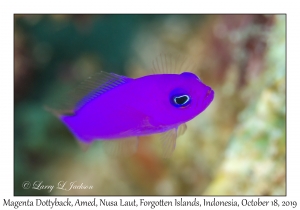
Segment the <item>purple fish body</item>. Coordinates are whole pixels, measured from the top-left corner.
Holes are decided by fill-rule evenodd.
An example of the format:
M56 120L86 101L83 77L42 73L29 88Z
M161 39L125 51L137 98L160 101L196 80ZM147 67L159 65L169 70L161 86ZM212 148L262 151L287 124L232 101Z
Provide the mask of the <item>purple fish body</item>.
M212 100L214 95L212 89L201 82L198 77L191 73L185 73L181 74L163 74L151 75L135 79L130 79L125 83L110 90L84 105L71 116L61 116L61 120L66 124L77 138L85 142L102 139L108 140L136 136L141 136L164 132L173 128L177 128L181 124L190 120L205 110ZM191 102L187 107L179 107L172 105L172 94L185 95L189 95Z
M99 75L102 80L75 104L71 113L66 114L62 113L59 116L60 120L64 123L78 140L84 143L90 143L96 140L125 140L131 139L136 145L139 137L153 134L162 133L161 137L168 152L170 155L175 148L176 138L184 132L186 128L185 123L198 115L206 109L212 101L214 97L214 91L208 86L203 83L195 74L188 72L184 72L180 74L154 74L134 79L118 75L101 72Z

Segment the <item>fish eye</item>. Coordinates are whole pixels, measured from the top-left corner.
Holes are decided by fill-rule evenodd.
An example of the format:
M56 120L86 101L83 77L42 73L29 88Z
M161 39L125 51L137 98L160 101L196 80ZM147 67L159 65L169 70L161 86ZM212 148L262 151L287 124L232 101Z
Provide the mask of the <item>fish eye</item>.
M181 95L177 96L173 96L172 100L172 104L176 106L177 107L185 107L190 104L190 97L187 95Z

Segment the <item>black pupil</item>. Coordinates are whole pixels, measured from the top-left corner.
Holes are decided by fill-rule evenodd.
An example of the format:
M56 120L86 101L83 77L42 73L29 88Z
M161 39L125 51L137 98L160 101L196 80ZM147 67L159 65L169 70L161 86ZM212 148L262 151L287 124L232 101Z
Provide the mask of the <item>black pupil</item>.
M176 104L181 105L185 104L187 102L188 98L187 96L182 96L180 97L175 97L175 100Z

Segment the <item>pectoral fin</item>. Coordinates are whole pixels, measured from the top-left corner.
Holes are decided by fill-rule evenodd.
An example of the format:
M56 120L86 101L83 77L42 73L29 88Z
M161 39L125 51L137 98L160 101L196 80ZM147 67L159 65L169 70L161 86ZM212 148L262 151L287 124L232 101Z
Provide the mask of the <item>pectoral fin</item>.
M178 137L184 134L187 128L186 124L184 123L180 125L177 129L177 137Z
M170 157L172 154L176 146L176 144L177 132L175 128L170 130L169 130L161 134L160 133L160 138L162 142L162 149L163 157L166 158Z

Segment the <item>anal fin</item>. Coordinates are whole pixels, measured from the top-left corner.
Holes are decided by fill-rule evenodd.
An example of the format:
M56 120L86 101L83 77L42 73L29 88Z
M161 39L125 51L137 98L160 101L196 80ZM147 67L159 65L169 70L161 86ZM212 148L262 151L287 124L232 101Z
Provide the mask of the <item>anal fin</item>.
M136 137L130 137L126 138L118 139L107 140L102 142L103 148L106 153L110 155L117 156L128 156L133 154L137 151L138 143L138 138Z
M80 146L81 150L85 152L90 148L91 144L87 144L80 142L78 142L79 146Z
M77 137L77 140L78 144L82 151L86 152L90 147L93 142L94 141L88 141L90 142L79 140Z

